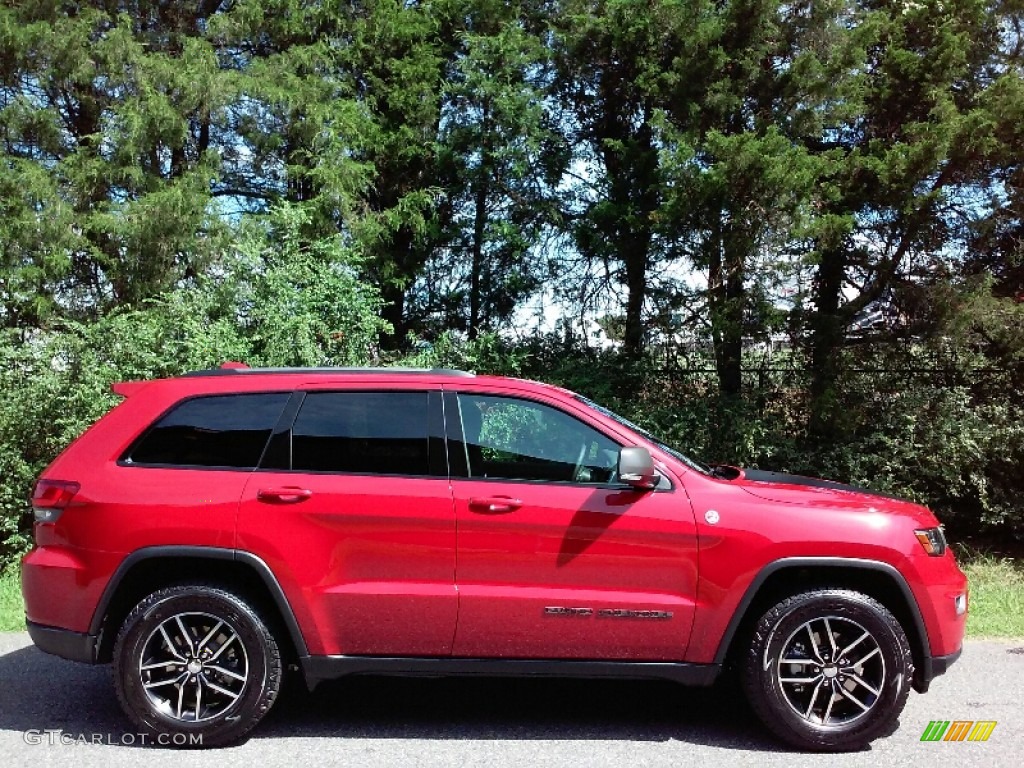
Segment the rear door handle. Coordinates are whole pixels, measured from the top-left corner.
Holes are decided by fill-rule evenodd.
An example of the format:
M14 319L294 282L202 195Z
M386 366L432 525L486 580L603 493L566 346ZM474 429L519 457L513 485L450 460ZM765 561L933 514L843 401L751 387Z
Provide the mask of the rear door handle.
M257 499L262 502L283 504L286 503L298 503L306 500L313 495L311 490L298 487L277 487L279 488L259 489L257 492Z
M493 496L495 497L475 498L469 499L469 507L472 511L490 514L503 514L512 512L518 509L522 506L522 500L504 496Z

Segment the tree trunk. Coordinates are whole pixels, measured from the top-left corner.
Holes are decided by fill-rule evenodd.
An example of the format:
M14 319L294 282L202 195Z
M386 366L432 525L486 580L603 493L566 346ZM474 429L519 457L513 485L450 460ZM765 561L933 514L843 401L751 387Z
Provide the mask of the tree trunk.
M390 350L398 349L403 342L406 334L405 319L405 289L393 284L381 285L381 296L384 302L381 311L382 318L390 324L392 329L390 332L382 332L380 338L382 348Z
M392 270L390 274L378 275L380 293L384 303L381 309L381 317L392 326L391 332L381 332L380 342L383 349L398 350L403 346L411 325L407 316L407 293L410 276L415 275L416 254L413 253L415 238L413 232L406 227L399 227L388 246Z
M631 358L640 358L644 347L644 332L643 309L646 293L647 261L647 245L631 237L620 252L625 266L627 293L624 334L624 353Z
M722 212L714 224L715 230L710 242L708 295L714 352L720 394L729 398L739 398L742 394L742 364L743 314L745 302L745 259L747 251L747 242L731 221L721 221Z
M616 217L603 223L603 229L613 248L614 257L622 264L627 291L623 351L628 358L637 359L642 355L645 343L644 305L647 295L647 280L654 237L653 215L660 203L659 161L650 126L647 122L635 129L620 120L610 119L604 124L601 135L604 142L603 156L609 180L609 198L618 213Z
M835 388L840 374L840 356L843 345L846 321L840 310L840 304L846 260L845 253L840 250L829 250L822 254L814 290L815 311L812 317L811 330L811 373L808 429L811 435L823 438L834 433L836 410L836 397Z
M491 160L489 140L490 136L489 112L489 104L485 102L482 108L481 131L481 158L476 180L474 194L474 215L470 283L470 309L467 333L470 340L478 338L481 319L482 295L482 274L484 267L484 240L486 235L488 187Z

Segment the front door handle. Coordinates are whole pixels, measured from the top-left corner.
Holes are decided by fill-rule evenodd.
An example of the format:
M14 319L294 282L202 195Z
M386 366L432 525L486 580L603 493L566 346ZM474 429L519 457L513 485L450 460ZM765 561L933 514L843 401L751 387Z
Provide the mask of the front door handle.
M469 499L469 507L472 511L477 512L491 514L503 514L512 512L518 509L522 506L522 500L504 496L493 496L495 497L475 498Z
M298 503L306 500L313 495L311 490L298 487L277 487L279 488L259 489L257 492L257 499L262 502L283 504L286 503Z

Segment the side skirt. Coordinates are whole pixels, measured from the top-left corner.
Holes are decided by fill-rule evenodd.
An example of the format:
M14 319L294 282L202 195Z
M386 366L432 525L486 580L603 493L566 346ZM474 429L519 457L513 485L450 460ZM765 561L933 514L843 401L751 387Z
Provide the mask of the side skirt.
M514 659L375 657L364 656L311 656L300 659L308 687L312 690L319 682L351 675L374 675L430 677L459 676L609 678L625 679L662 679L692 686L710 686L715 682L722 668L720 664L694 664L690 663Z

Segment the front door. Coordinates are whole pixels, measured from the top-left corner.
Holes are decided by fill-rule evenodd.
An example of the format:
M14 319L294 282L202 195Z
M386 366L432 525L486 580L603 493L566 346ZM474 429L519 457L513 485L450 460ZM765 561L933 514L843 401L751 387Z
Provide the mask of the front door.
M570 413L555 405L518 397L463 392L444 395L458 530L457 584L461 601L453 655L463 657L613 659L626 660L682 660L692 624L696 591L696 533L691 507L683 489L666 481L662 490L640 493L615 481L619 442L580 412Z

